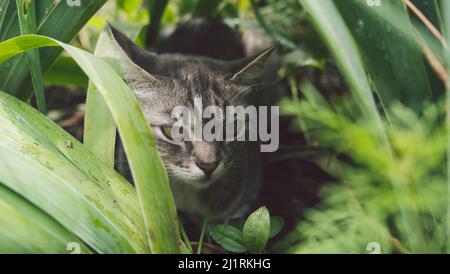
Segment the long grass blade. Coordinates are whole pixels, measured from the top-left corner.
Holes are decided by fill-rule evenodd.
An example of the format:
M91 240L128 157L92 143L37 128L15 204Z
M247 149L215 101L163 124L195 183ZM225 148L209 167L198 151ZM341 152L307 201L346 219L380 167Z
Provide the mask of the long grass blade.
M0 2L0 30L1 30L4 24L7 13L8 7L10 3L10 0L4 0Z
M114 168L115 154L116 130L117 130L115 122L109 109L105 101L95 85L90 80L87 94L85 121L84 138L84 143L88 148L108 165ZM102 56L107 47L108 40L104 33L102 33L97 44L95 54L98 56Z
M84 137L83 141L86 146L109 166L114 167L115 154L116 126L111 114L102 96L96 87L91 83L89 83L86 102L86 108L84 133Z
M43 80L40 61L39 53L39 49L35 49L26 52L26 57L28 65L29 65L32 82L38 108L42 113L46 114L47 110L45 97ZM36 34L37 27L36 16L36 2L28 0L16 0L19 21L21 33L22 35L31 34Z

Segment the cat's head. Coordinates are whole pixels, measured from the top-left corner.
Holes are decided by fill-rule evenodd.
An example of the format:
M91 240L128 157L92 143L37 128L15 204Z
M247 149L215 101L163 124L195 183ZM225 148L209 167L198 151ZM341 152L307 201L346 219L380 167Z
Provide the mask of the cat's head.
M263 73L264 64L273 51L274 46L254 56L234 61L223 61L200 57L171 54L164 54L158 55L144 50L136 45L124 35L111 27L110 35L116 51L116 56L120 61L124 77L136 96L157 140L157 148L172 182L181 182L189 184L199 189L207 187L227 174L240 172L246 160L246 146L245 142L229 141L175 141L171 134L171 128L175 121L172 116L172 110L178 106L184 106L195 112L194 100L201 100L203 107L216 106L225 111L226 106L248 105L247 97Z

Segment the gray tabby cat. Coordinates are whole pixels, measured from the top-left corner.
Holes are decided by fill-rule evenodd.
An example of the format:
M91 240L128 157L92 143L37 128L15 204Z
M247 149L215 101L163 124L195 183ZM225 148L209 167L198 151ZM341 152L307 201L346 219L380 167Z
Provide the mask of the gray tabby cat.
M202 99L203 106L218 106L225 111L225 107L251 104L248 98L263 72L264 64L275 48L272 47L256 55L238 60L225 60L216 54L216 59L203 56L198 51L191 55L172 53L158 54L146 51L136 45L123 34L111 27L110 35L115 52L115 58L119 59L125 79L135 94L157 140L157 149L166 168L177 207L181 211L202 217L209 212L210 219L218 220L243 214L258 192L261 180L261 168L258 143L245 142L205 141L175 142L171 136L171 126L174 122L171 117L171 110L177 106L185 106L192 109L195 97ZM217 35L218 40L222 39L223 30L228 31L228 36L237 34L232 30L221 23L222 33L209 33L209 35ZM202 39L192 43L202 43ZM234 40L228 40L231 46ZM186 40L178 41L187 44ZM185 52L189 45L188 44L184 48ZM186 30L182 32L186 37Z

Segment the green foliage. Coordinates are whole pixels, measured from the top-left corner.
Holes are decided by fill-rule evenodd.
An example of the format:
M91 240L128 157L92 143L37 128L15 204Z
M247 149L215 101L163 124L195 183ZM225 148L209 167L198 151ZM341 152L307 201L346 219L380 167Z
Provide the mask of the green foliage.
M0 143L2 147L1 159L17 165L2 174L1 181L8 186L39 204L46 212L52 212L60 222L67 222L67 227L78 231L78 236L100 252L147 252L149 246L153 253L178 253L180 241L175 206L169 187L167 176L155 148L153 136L136 99L128 87L109 64L101 59L91 54L53 39L41 36L29 35L11 39L0 44L0 63L27 50L45 46L61 46L70 54L90 78L97 88L109 108L121 135L130 163L136 185L137 196L135 202L139 202L140 217L132 220L119 221L120 211L115 204L117 200L108 196L108 191L91 192L91 184L108 189L111 182L107 179L99 180L91 169L95 167L85 159L90 155L79 155L75 148L86 149L71 137L63 135L67 138L63 142L58 140L54 132L60 130L57 126L50 127L46 118L34 115L20 103L3 94L3 113L0 117L5 120L3 124L5 137ZM22 176L31 176L24 180L15 174L18 167L29 161L30 156L35 162L30 171ZM74 168L83 174L91 174L90 184L86 185L81 184L82 179L70 173L70 168ZM23 141L25 146L32 146L31 150L11 149L11 138ZM47 155L47 160L40 160L39 156L46 151L39 150L44 143L55 146ZM78 159L59 163L55 158L64 152L68 154L64 159L73 153ZM144 222L143 233L147 240L140 239L136 229L125 228ZM44 189L54 194L60 204L54 208L48 201L47 194ZM67 201L72 201L70 209L75 211L67 217L62 209ZM83 213L87 215L76 223L74 218ZM51 135L44 137L38 134L46 129ZM41 130L24 126L30 123ZM13 142L13 146L22 146L19 141ZM111 173L115 173L110 167L104 166ZM97 201L99 197L104 198L102 202ZM23 139L29 134L31 139ZM64 173L57 176L59 170ZM27 114L23 119L20 114ZM131 191L125 190L126 195ZM24 108L19 112L17 108ZM31 119L38 120L31 123ZM19 134L15 137L12 133ZM54 188L59 184L59 189ZM66 186L67 182L71 187Z
M308 83L299 84L298 79L303 67L315 62L288 62L284 69L294 98L282 100L281 108L285 115L296 117L295 128L303 132L312 149L332 151L331 156L318 153L314 160L336 179L321 190L321 202L317 207L307 210L305 220L300 220L296 229L282 242L288 251L304 253L367 253L374 244L379 244L383 253L439 253L448 251L448 179L446 170L448 139L443 98L444 90L442 82L448 80L448 52L440 37L442 28L441 15L445 10L435 1L413 1L435 26L436 30L405 5L407 1L382 1L381 6L370 6L363 0L335 1L327 0L321 1L299 0L306 15L287 19L291 24L305 26L304 19L308 19L327 47L327 52L311 50L308 42L290 38L284 45L304 45L303 50L285 56L296 56L300 59L329 60L325 66L317 66L324 75L331 64L335 63L347 85L345 93L329 90L318 90ZM273 37L283 23L264 24ZM268 10L275 10L274 5L261 5ZM304 34L304 38L312 37L310 28ZM321 41L313 40L318 45Z
M374 121L373 125L377 128L378 133L381 137L385 134L384 129L380 123L380 114L376 107L374 98L362 62L358 47L353 38L351 33L333 2L330 0L318 1L304 0L300 2L311 15L311 19L327 45L348 84L354 99L357 103L356 107L362 115L369 119Z
M270 217L270 231L269 238L270 238L274 237L280 233L283 228L285 224L285 222L283 218L279 216L274 216Z
M225 249L228 251L238 253L247 251L247 249L243 235L241 231L235 227L230 225L221 224L216 226L211 230L210 235L211 237Z
M42 35L51 37L63 42L70 42L91 17L102 7L106 0L90 1L86 1L79 7L74 8L68 7L65 1L41 0L43 1L31 1L36 2L36 10L37 26L36 33ZM22 56L18 56L3 64L0 68L0 90L3 90L23 100L28 100L32 94L32 83L26 58ZM4 0L1 4L5 7L1 9L0 22L0 41L4 41L7 39L20 35L20 28L15 1L13 0ZM62 50L56 47L44 49L40 51L40 58L41 68L44 73L47 72Z
M366 65L366 71L372 78L375 90L382 100L384 107L389 108L392 103L400 102L417 111L422 109L422 103L432 100L432 93L419 41L415 36L406 8L401 1L386 1L380 7L373 9L367 8L367 4L360 1L351 0L349 1L335 1L353 35L361 52L362 59ZM387 61L389 65L385 66Z
M145 237L143 223L140 216L135 191L128 183L112 170L108 168L90 152L71 136L49 120L30 107L5 93L1 93L1 119L0 162L4 168L0 174L0 180L2 184L24 197L60 223L100 253L143 252L149 248L144 241ZM23 166L27 166L27 172L23 172Z
M255 254L261 254L265 249L269 239L277 235L282 229L284 225L284 219L278 216L271 217L266 207L261 207L254 212L247 218L242 231L233 226L223 224L215 226L210 233L211 237L226 250L235 253L239 253L248 251Z
M81 253L90 253L89 249L77 239L74 235L49 216L20 196L5 187L0 185L0 253L10 253L14 252L19 253L67 253L66 249L67 243L77 243L80 247Z
M369 121L362 119L355 120L347 109L339 104L333 107L329 105L318 105L312 99L298 103L286 101L283 105L287 113L299 115L304 123L306 130L310 130L311 137L323 146L350 157L351 162L337 159L330 160L325 167L341 180L324 188L322 193L323 201L319 208L309 211L305 222L300 223L297 228L301 242L293 251L297 252L358 253L365 252L366 246L373 241L381 244L384 252L403 252L407 250L414 252L443 252L445 245L445 230L447 195L439 195L446 192L445 158L446 138L442 117L442 109L430 104L419 117L410 109L401 105L396 105L392 108L391 125L385 122L394 155L390 158L379 148L383 143L374 132L374 128ZM414 224L405 222L402 218L400 210L406 210L413 218ZM410 225L415 225L417 229L411 237L408 231ZM403 201L402 208L399 207L399 200Z
M261 208L252 213L247 219L244 225L243 232L244 239L247 247L250 252L260 254L267 244L269 239L270 229L270 218L269 213L266 207L261 207Z
M44 90L44 85L42 75L39 53L38 50L34 49L29 51L25 53L27 60L27 62L30 68L31 77L38 107L41 112L45 114L47 111ZM31 34L36 34L37 29L36 8L36 2L34 1L16 0L20 29L22 35Z

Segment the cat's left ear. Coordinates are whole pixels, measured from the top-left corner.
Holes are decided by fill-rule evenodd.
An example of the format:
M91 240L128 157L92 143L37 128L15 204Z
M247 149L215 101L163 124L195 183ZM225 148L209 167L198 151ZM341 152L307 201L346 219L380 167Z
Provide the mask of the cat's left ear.
M111 52L112 57L118 60L122 70L123 75L125 79L135 92L141 90L150 90L155 89L158 85L158 78L145 68L153 68L158 67L158 57L154 54L146 51L138 46L131 40L112 26L108 24L107 32L111 40Z
M230 70L232 74L229 79L234 82L243 85L251 85L257 82L259 78L263 75L265 70L265 66L269 58L272 54L277 48L279 44L275 44L270 47L255 55L236 61L232 61L230 64Z

